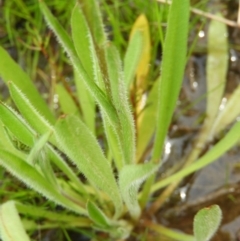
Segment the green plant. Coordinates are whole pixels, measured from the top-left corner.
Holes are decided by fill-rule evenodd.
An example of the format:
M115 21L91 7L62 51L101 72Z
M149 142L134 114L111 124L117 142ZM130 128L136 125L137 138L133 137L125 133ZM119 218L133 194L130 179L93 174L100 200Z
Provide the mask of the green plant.
M134 105L130 105L129 98L135 75L141 101L146 94L146 88L141 82L142 66L148 62L147 54L149 42L146 27L146 19L142 16L134 26L124 60L120 58L118 50L107 39L97 1L91 0L79 0L73 8L71 18L71 38L48 9L45 3L41 0L39 4L46 21L55 34L74 67L76 91L81 107L81 111L64 87L59 84L56 89L63 114L57 120L45 103L28 77L10 57L4 49L0 47L0 75L8 84L11 96L21 115L3 102L0 106L1 133L0 148L0 164L27 185L58 205L68 210L68 214L59 215L41 208L24 205L18 202L10 202L2 205L1 210L0 232L4 241L11 240L9 236L9 213L19 229L18 240L27 240L16 211L26 216L37 218L46 218L51 221L53 227L61 226L67 228L74 227L91 229L93 240L127 239L138 222L152 193L173 182L174 186L187 175L209 164L238 142L240 124L236 123L229 132L216 145L197 161L189 164L199 157L200 151L194 152L189 162L177 172L164 179L155 182L156 173L161 165L161 157L165 139L174 111L181 86L186 61L189 13L189 0L173 1L169 11L167 32L164 43L163 58L161 69L161 77L157 79L150 91L143 110L138 101ZM208 120L198 144L204 145L206 132L212 131L213 135L217 134L216 115L219 124L223 118L208 106L208 113L213 113L211 125ZM194 240L193 236L180 234L157 225L146 222L149 228L179 240ZM104 140L99 140L95 130L96 104L101 115L105 135ZM143 153L156 129L156 134L151 156L145 158ZM216 82L209 90L215 93L219 102L223 92L212 91L220 85ZM159 207L160 203L157 199L149 209L153 214ZM36 222L25 222L26 229L36 229ZM216 216L210 213L210 218L222 219L219 209ZM45 222L41 228L50 227L49 222ZM65 175L61 178L57 175L60 171ZM215 227L210 226L211 232L215 233ZM220 45L225 47L219 52L226 50L226 45ZM141 63L141 58L147 62ZM206 240L212 235L206 235ZM214 55L214 48L210 54Z

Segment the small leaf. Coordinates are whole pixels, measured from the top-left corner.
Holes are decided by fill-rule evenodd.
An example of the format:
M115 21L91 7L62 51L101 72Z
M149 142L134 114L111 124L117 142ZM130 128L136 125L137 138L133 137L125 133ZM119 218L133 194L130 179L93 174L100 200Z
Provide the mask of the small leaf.
M141 184L152 174L158 169L158 166L154 164L150 163L143 163L145 164L132 165L128 165L124 166L120 172L119 177L119 184L123 199L131 215L134 219L138 219L141 213L141 211L140 207L138 203L138 194L137 192L140 187Z
M15 205L14 201L8 201L0 206L0 236L3 241L30 241L30 239L25 231L22 223L16 208Z
M119 191L116 181L114 177L113 171L108 161L105 157L96 139L90 131L86 126L80 119L75 116L70 115L66 117L63 117L57 122L55 130L55 135L61 149L65 152L72 162L76 164L79 169L94 186L104 191L111 198L114 203L116 211L116 215L120 214L122 210L122 202Z
M102 228L108 228L110 225L110 221L106 215L92 202L90 201L87 202L87 206L88 214L89 216L96 225Z
M222 218L222 214L221 210L218 205L213 205L207 208L204 208L197 213L194 218L194 235L196 239L196 241L209 241L213 236L216 232L219 227Z

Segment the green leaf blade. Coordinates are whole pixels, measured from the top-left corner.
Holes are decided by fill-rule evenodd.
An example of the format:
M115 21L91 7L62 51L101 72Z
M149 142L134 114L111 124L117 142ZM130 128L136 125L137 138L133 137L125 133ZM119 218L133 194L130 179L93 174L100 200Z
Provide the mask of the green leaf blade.
M30 241L30 239L25 231L22 223L16 208L14 201L8 201L0 206L0 239L1 237L3 241Z
M16 177L35 190L52 201L60 205L77 213L82 214L87 214L86 210L79 206L75 204L61 195L52 185L49 185L49 183L34 167L30 165L19 157L5 150L1 149L0 152L0 164Z
M55 135L60 147L77 166L79 169L94 186L104 191L111 198L115 205L116 211L119 215L122 209L122 203L119 191L110 165L108 161L105 157L96 139L89 130L83 122L78 118L74 116L68 116L60 119L57 123L55 130Z
M160 158L168 128L175 108L181 85L183 77L185 67L187 51L187 41L189 18L189 0L185 0L181 1L177 0L173 0L170 7L170 11L168 21L168 25L165 42L164 43L162 67L161 75L161 79L159 87L159 91L157 121L157 128L152 160L155 162L159 162L159 158Z
M10 80L11 81L26 94L27 97L34 105L46 118L50 123L54 123L55 119L55 118L45 102L38 92L32 81L30 79L28 75L21 69L19 65L17 65L5 50L1 47L0 48L0 75L5 82L7 84Z
M156 171L158 167L156 164L150 163L143 163L145 164L132 165L128 165L124 166L119 175L119 184L123 199L132 217L137 220L139 217L141 213L141 209L138 202L138 197L137 192L140 186L146 179L147 178Z
M197 213L194 218L194 235L196 239L196 241L209 241L213 236L216 232L221 222L222 218L222 214L221 210L218 205L213 205L207 208L204 208Z

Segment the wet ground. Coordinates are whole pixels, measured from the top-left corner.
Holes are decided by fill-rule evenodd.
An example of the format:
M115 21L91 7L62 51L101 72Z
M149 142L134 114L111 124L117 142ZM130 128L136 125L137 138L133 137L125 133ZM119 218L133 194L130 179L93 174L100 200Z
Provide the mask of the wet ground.
M223 219L220 229L212 240L215 241L240 241L240 146L238 145L210 165L187 178L175 192L165 205L161 209L157 216L158 221L164 225L187 233L192 234L193 226L193 218L199 209L209 206L213 204L217 204L221 207L223 214ZM167 153L168 160L165 164L166 167L173 165L185 155L193 148L193 141L197 134L201 125L199 121L204 113L206 106L206 102L204 98L196 103L187 112L183 113L180 111L182 107L194 102L202 97L206 92L206 48L207 26L205 26L197 44L197 50L190 59L188 64L175 122L172 126L168 142L169 146ZM240 29L236 28L228 27L229 51L229 66L226 87L224 97L228 97L240 82ZM224 12L229 19L236 20L238 7L237 2L231 1L227 2L223 1L220 7L225 9ZM240 100L238 105L235 107L240 109Z

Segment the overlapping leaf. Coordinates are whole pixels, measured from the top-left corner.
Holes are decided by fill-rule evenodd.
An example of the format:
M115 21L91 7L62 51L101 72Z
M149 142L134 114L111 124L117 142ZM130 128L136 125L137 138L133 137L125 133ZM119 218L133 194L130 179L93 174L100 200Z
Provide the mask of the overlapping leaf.
M120 214L122 210L122 203L118 187L115 179L110 165L108 161L105 157L96 139L90 131L82 121L78 118L71 115L66 117L62 117L57 123L55 130L55 135L60 147L67 155L72 161L86 177L90 182L94 186L104 191L112 200L115 206L116 212L116 217Z

